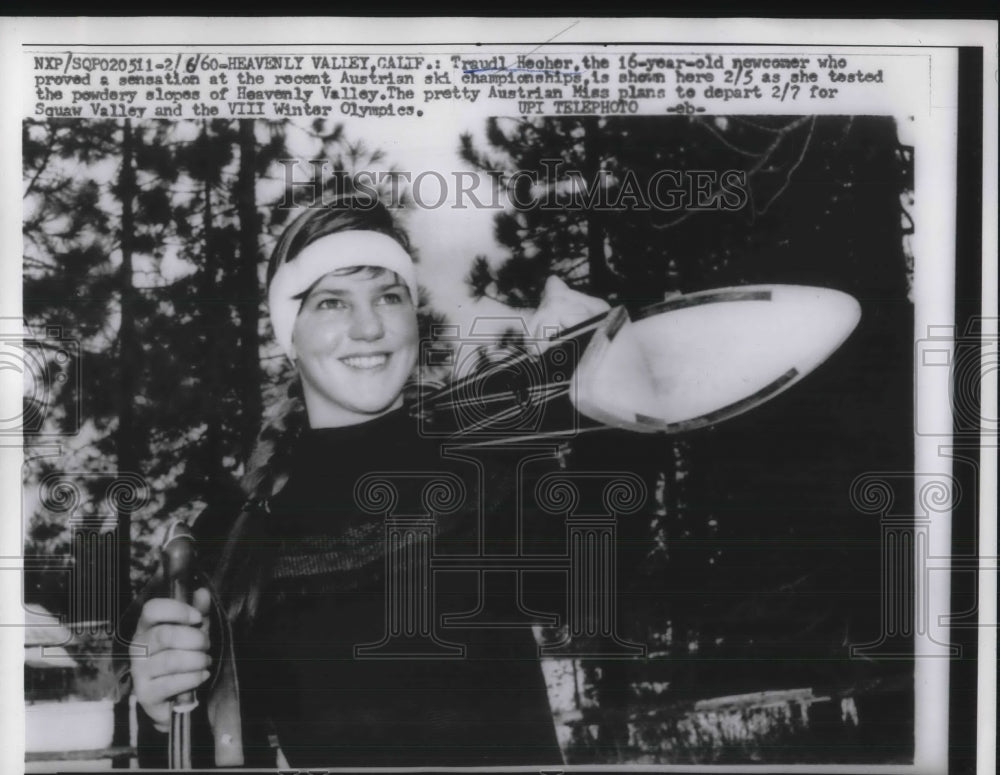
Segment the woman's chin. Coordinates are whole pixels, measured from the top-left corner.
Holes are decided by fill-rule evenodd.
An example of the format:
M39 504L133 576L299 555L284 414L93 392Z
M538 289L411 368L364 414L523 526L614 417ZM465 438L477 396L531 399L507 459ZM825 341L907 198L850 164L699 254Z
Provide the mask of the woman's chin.
M379 395L368 395L363 399L352 403L352 408L360 414L372 416L377 416L388 412L402 405L401 390L391 394Z
M369 404L359 409L360 413L374 417L376 417L389 412L398 407L398 403L395 401L389 401L391 402L376 404Z

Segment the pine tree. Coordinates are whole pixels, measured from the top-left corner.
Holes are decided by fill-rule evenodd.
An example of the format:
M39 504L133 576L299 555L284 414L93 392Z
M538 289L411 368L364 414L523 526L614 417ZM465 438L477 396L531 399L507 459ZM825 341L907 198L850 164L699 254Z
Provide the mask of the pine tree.
M468 277L473 293L519 307L537 304L545 278L555 272L573 287L635 310L672 293L750 283L799 283L842 289L862 300L864 322L846 347L798 388L757 410L714 428L664 440L607 432L574 440L571 465L641 471L652 494L646 523L621 524L622 561L640 569L626 630L668 651L670 663L595 666L599 757L617 761L627 735L622 718L638 699L621 694L623 683L668 679L674 698L756 690L793 681L850 682L854 666L827 660L844 652L845 630L873 609L850 595L839 598L822 590L859 589L864 568L877 568L878 558L852 556L848 549L867 534L846 499L854 474L891 459L904 470L913 460L907 401L912 374L907 346L911 316L900 197L912 186L911 156L898 145L892 120L862 117L548 118L487 121L485 152L464 136L459 150L469 163L503 181L515 204L496 217L495 238L508 253L499 265L475 256ZM677 206L642 207L642 196L657 176ZM740 207L730 206L720 182L731 172L745 195ZM806 653L819 659L796 662L793 670L781 658ZM760 670L761 658L776 666L774 675Z

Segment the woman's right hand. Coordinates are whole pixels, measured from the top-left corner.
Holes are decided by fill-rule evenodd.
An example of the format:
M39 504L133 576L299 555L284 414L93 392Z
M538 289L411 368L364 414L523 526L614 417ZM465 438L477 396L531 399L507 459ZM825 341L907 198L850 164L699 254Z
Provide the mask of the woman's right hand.
M167 598L151 598L143 606L137 628L129 650L134 694L159 732L168 732L170 723L170 700L179 694L195 689L210 677L209 634L209 610L211 602L208 590L203 587L194 592L192 606Z

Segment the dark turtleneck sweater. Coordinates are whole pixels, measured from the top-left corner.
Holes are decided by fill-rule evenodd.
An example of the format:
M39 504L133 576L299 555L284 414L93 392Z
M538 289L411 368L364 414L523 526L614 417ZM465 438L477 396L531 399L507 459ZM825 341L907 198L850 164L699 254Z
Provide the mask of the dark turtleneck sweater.
M439 639L466 647L460 658L357 658L355 646L382 642L387 632L385 578L385 517L358 509L355 488L360 478L378 472L395 485L400 497L393 512L397 516L419 516L422 488L436 471L457 474L467 489L463 508L437 518L435 555L476 553L479 542L479 484L476 466L467 461L442 459L439 441L421 437L413 420L400 410L356 426L308 430L298 439L287 484L270 502L271 543L276 555L259 613L248 633L235 641L248 766L274 767L274 757L266 736L274 732L291 767L404 766L550 765L562 763L535 643L531 628L437 627ZM437 617L510 601L481 599L478 572L466 571L433 572L433 606ZM512 482L500 483L487 471L486 519L507 519L513 508Z

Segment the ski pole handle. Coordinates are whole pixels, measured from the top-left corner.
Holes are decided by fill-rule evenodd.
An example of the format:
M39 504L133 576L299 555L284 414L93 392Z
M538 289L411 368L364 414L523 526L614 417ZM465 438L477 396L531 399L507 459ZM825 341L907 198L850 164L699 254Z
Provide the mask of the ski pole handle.
M169 594L172 599L191 605L194 590L195 552L195 540L189 527L184 521L176 521L169 526L161 548L161 560ZM169 738L168 765L170 769L191 769L191 713L198 705L196 693L192 690L177 695L171 702L171 717Z

